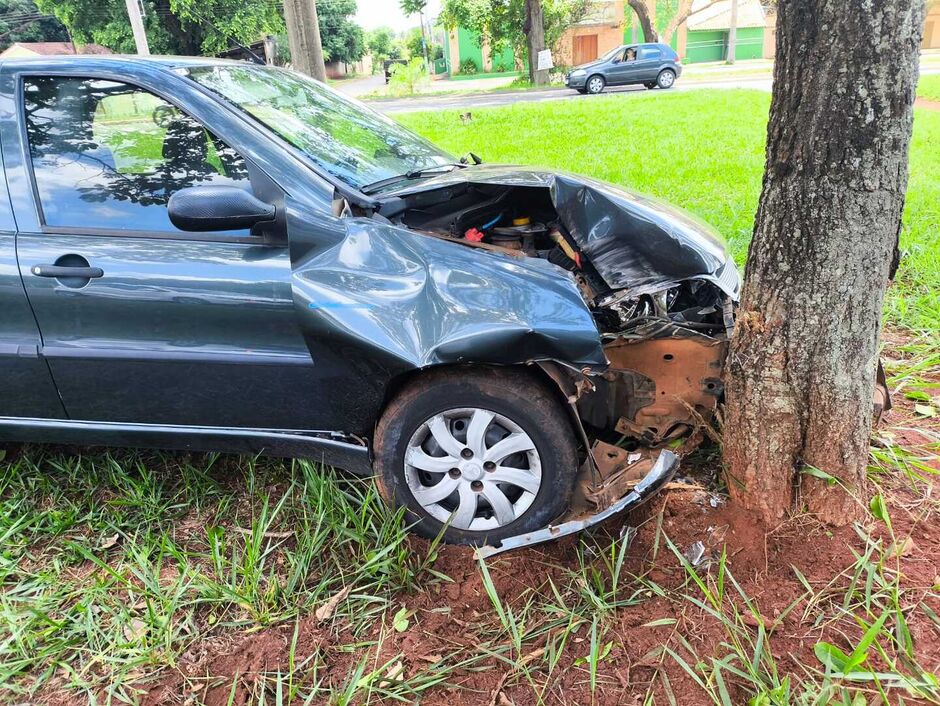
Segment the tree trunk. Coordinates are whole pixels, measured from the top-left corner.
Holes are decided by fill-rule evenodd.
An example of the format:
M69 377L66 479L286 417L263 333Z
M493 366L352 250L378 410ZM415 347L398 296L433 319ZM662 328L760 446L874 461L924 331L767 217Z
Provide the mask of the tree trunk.
M654 25L651 12L649 8L646 4L647 0L628 0L628 3L635 12L644 35L643 41L649 43L654 43L659 41L659 37ZM656 0L650 0L652 3Z
M732 499L765 521L775 521L791 509L807 509L824 522L843 525L858 516L866 498L866 474L883 296L896 259L901 216L907 182L907 158L924 10L923 0L780 0L777 10L777 47L763 186L747 263L742 300L728 358L724 457ZM812 466L839 480L834 484L805 473Z
M731 0L730 13L730 22L728 36L728 46L726 60L727 64L734 64L736 56L736 37L738 14L738 0Z
M529 66L529 75L531 83L535 85L547 85L549 81L548 70L537 70L539 52L545 49L544 26L544 18L540 0L525 0L525 7L526 13L524 30L526 35Z
M314 78L326 82L326 75L315 0L284 0L285 20L288 32L288 38L293 68Z

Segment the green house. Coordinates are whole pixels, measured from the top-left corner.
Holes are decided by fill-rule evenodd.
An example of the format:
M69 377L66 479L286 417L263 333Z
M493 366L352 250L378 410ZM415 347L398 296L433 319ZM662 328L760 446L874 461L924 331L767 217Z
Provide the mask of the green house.
M701 2L693 2L693 12L676 34L674 42L677 51L686 63L723 61L727 58L729 30L731 23L731 0L723 0L711 5ZM740 60L761 58L765 56L765 30L767 22L763 8L758 0L739 0L736 28L735 59ZM696 5L706 5L702 10L695 12Z

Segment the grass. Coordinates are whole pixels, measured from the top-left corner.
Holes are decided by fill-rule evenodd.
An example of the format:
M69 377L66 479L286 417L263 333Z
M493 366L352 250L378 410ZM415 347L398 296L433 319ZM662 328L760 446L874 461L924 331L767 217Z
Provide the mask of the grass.
M918 97L934 101L940 101L940 74L928 74L920 77L918 81L917 92Z
M917 522L935 525L940 506L934 494L940 433L922 429L924 444L905 442L906 426L880 431L869 474L885 501L873 504L866 522L833 540L841 554L824 580L787 561L773 578L745 576L726 551L693 568L683 556L685 519L706 518L698 508L671 527L665 502L688 507L687 495L666 499L636 533L584 535L558 551L474 564L469 553L409 539L400 517L385 510L372 484L307 463L225 456L28 447L23 454L0 459L0 702L40 703L47 694L70 694L74 703L134 703L155 678L176 675L172 695L196 706L216 686L224 691L221 703L320 704L412 703L433 695L438 702L497 703L510 692L517 703L619 703L628 689L645 706L699 703L780 706L940 703L936 666L919 651L940 626L940 585L919 584L907 574L930 557L906 564L901 552ZM474 122L464 126L455 112L403 115L401 120L458 155L471 149L490 161L526 163L577 171L662 197L698 214L722 230L739 262L745 257L761 183L767 95L744 91L620 97L474 111ZM911 153L911 179L902 239L907 255L885 312L888 322L910 329L885 365L899 404L930 403L937 393L940 262L939 232L940 114L918 111ZM212 663L185 670L201 652L228 655L255 640L266 656L238 702L231 673L211 673ZM795 519L796 545L826 534ZM767 613L777 588L795 592ZM440 631L429 649L426 625Z
M396 116L399 120L456 155L472 151L488 162L532 165L574 171L667 200L700 216L723 233L738 264L745 260L761 186L769 95L758 91L724 90L675 94L643 93L549 104L525 103L503 108L473 110L473 123L463 124L456 111L421 112ZM918 330L940 329L940 227L940 182L935 177L940 171L940 113L917 109L910 155L910 179L901 242L905 255L895 288L889 291L885 318L896 324Z

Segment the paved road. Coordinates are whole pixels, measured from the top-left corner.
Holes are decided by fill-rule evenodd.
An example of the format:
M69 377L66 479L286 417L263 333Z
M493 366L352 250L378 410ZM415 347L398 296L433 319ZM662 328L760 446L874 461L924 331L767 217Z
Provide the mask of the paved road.
M594 100L594 96L580 94L572 90L560 88L553 89L482 93L459 95L440 95L395 99L380 99L369 101L369 105L383 112L390 113L430 110L471 110L476 108L502 106L524 102L541 102L563 100ZM766 78L704 82L691 82L684 84L680 80L672 90L679 91L706 89L748 88L766 91L771 91L771 80ZM604 95L614 95L629 98L632 94L648 92L643 86L607 88Z
M377 99L368 102L373 107L388 114L405 112L431 110L472 110L476 108L501 106L525 102L543 102L561 100L594 100L594 96L580 94L560 87L542 90L513 91L452 95L445 94L397 99ZM713 89L746 88L770 92L772 85L771 77L743 78L709 81L693 81L683 82L681 78L671 91L685 91ZM607 88L604 95L615 95L627 99L632 95L648 91L641 86ZM921 75L940 73L940 67L930 66L921 68ZM660 93L660 89L654 89L655 93Z

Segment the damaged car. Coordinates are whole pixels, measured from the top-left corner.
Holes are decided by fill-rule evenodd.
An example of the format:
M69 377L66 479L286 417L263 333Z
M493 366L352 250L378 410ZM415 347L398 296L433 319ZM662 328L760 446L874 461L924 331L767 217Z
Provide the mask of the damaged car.
M5 314L0 329L0 440L116 445L271 454L310 458L376 478L381 493L422 535L499 551L572 533L644 501L675 474L680 449L694 445L722 396L721 372L739 290L739 272L710 227L669 206L584 177L530 168L481 164L472 154L460 161L384 116L298 73L244 63L176 57L146 59L96 56L5 61L0 66L4 198L0 199L0 296Z

